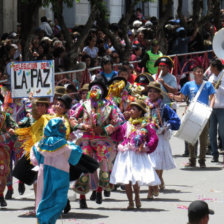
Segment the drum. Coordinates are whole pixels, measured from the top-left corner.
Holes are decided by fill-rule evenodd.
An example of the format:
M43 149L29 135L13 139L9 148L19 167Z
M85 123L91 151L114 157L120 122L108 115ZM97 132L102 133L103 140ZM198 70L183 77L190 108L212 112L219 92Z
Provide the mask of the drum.
M182 139L193 145L195 144L204 128L207 123L210 116L212 112L212 108L205 104L196 101L192 101L189 106L188 109L185 114L182 118L181 121L181 125L179 129L179 130L174 133L174 136Z

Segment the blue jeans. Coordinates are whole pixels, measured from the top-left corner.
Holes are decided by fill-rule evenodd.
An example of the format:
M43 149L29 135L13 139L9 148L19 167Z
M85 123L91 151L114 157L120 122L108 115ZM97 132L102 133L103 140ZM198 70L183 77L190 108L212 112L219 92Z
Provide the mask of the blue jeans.
M218 158L219 156L217 142L217 129L218 127L218 132L220 136L222 143L222 147L223 149L224 139L224 108L214 108L210 118L209 136L210 138L211 151L213 156L213 158Z

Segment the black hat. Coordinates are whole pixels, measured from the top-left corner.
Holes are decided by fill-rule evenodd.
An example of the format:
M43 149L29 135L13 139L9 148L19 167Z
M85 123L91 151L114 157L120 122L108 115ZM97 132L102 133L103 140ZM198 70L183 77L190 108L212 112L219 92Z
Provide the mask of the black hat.
M148 73L141 73L143 74L139 74L135 80L136 83L141 83L147 85L152 81L154 81L154 78Z
M214 213L214 211L208 208L208 204L204 201L200 200L195 200L197 201L194 201L189 205L188 210L188 214L189 220L190 222L196 220L197 220L204 217L204 216L209 214L213 215Z
M127 80L125 78L121 77L114 77L114 78L110 80L107 84L109 86L115 81L122 81L122 79L125 83L125 87L127 84Z
M94 81L89 84L89 90L93 87L91 86L97 85L101 87L103 91L103 95L102 98L105 98L107 96L108 92L108 90L103 79L102 78L98 78L94 80Z
M161 57L160 57L155 61L154 66L155 67L159 66L160 63L163 63L167 65L170 69L174 66L173 61L169 56L163 56Z
M58 100L63 102L65 105L66 109L70 109L72 104L72 98L71 97L67 95L63 95L63 96L58 98Z

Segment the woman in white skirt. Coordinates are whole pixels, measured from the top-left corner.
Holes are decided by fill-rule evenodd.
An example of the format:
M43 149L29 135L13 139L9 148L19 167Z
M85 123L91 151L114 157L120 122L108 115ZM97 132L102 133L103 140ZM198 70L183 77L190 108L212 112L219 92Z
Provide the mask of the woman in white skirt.
M157 134L159 139L158 145L155 151L149 155L150 158L155 167L157 173L159 177L161 182L160 188L162 191L165 187L164 181L162 176L163 174L163 170L167 170L172 169L176 167L173 159L172 154L171 148L169 142L171 135L171 130L177 130L180 125L180 120L175 111L173 110L167 105L162 102L162 92L160 88L160 84L157 82L151 82L148 87L149 87L148 96L149 98L147 102L146 102L149 108L149 117L151 121L155 126L157 130ZM159 192L159 186L155 186L153 187L149 187L148 198L152 200L153 196L158 196Z
M155 131L148 122L144 116L146 112L146 106L143 101L137 100L136 102L132 102L130 111L131 117L127 122L122 125L118 131L114 134L113 138L119 142L118 147L118 153L115 160L113 169L110 178L110 183L115 184L125 184L126 193L128 198L129 202L127 209L133 209L134 207L132 186L133 186L135 195L135 203L137 208L141 208L141 203L139 195L139 186L144 185L157 185L161 183L153 167L148 154L153 152L157 146L158 142L158 138Z

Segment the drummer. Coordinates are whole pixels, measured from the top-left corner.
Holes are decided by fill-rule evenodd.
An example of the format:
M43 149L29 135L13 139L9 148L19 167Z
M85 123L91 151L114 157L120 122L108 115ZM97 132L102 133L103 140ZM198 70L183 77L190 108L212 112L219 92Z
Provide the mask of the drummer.
M185 84L180 91L180 95L176 95L172 93L168 94L170 98L171 99L177 101L184 101L188 96L190 101L194 98L199 90L201 85L203 82L203 68L199 66L197 66L193 68L194 80L186 83ZM207 105L210 105L210 107L213 107L215 99L215 90L211 82L206 82L198 98L198 101ZM206 150L208 143L207 141L208 137L208 124L207 124L201 134L199 138L200 140L200 150L199 161L198 161L201 168L205 168L206 167L205 160ZM186 164L186 167L195 167L196 165L196 150L197 144L193 145L189 144L189 163ZM209 101L210 98L210 103Z

